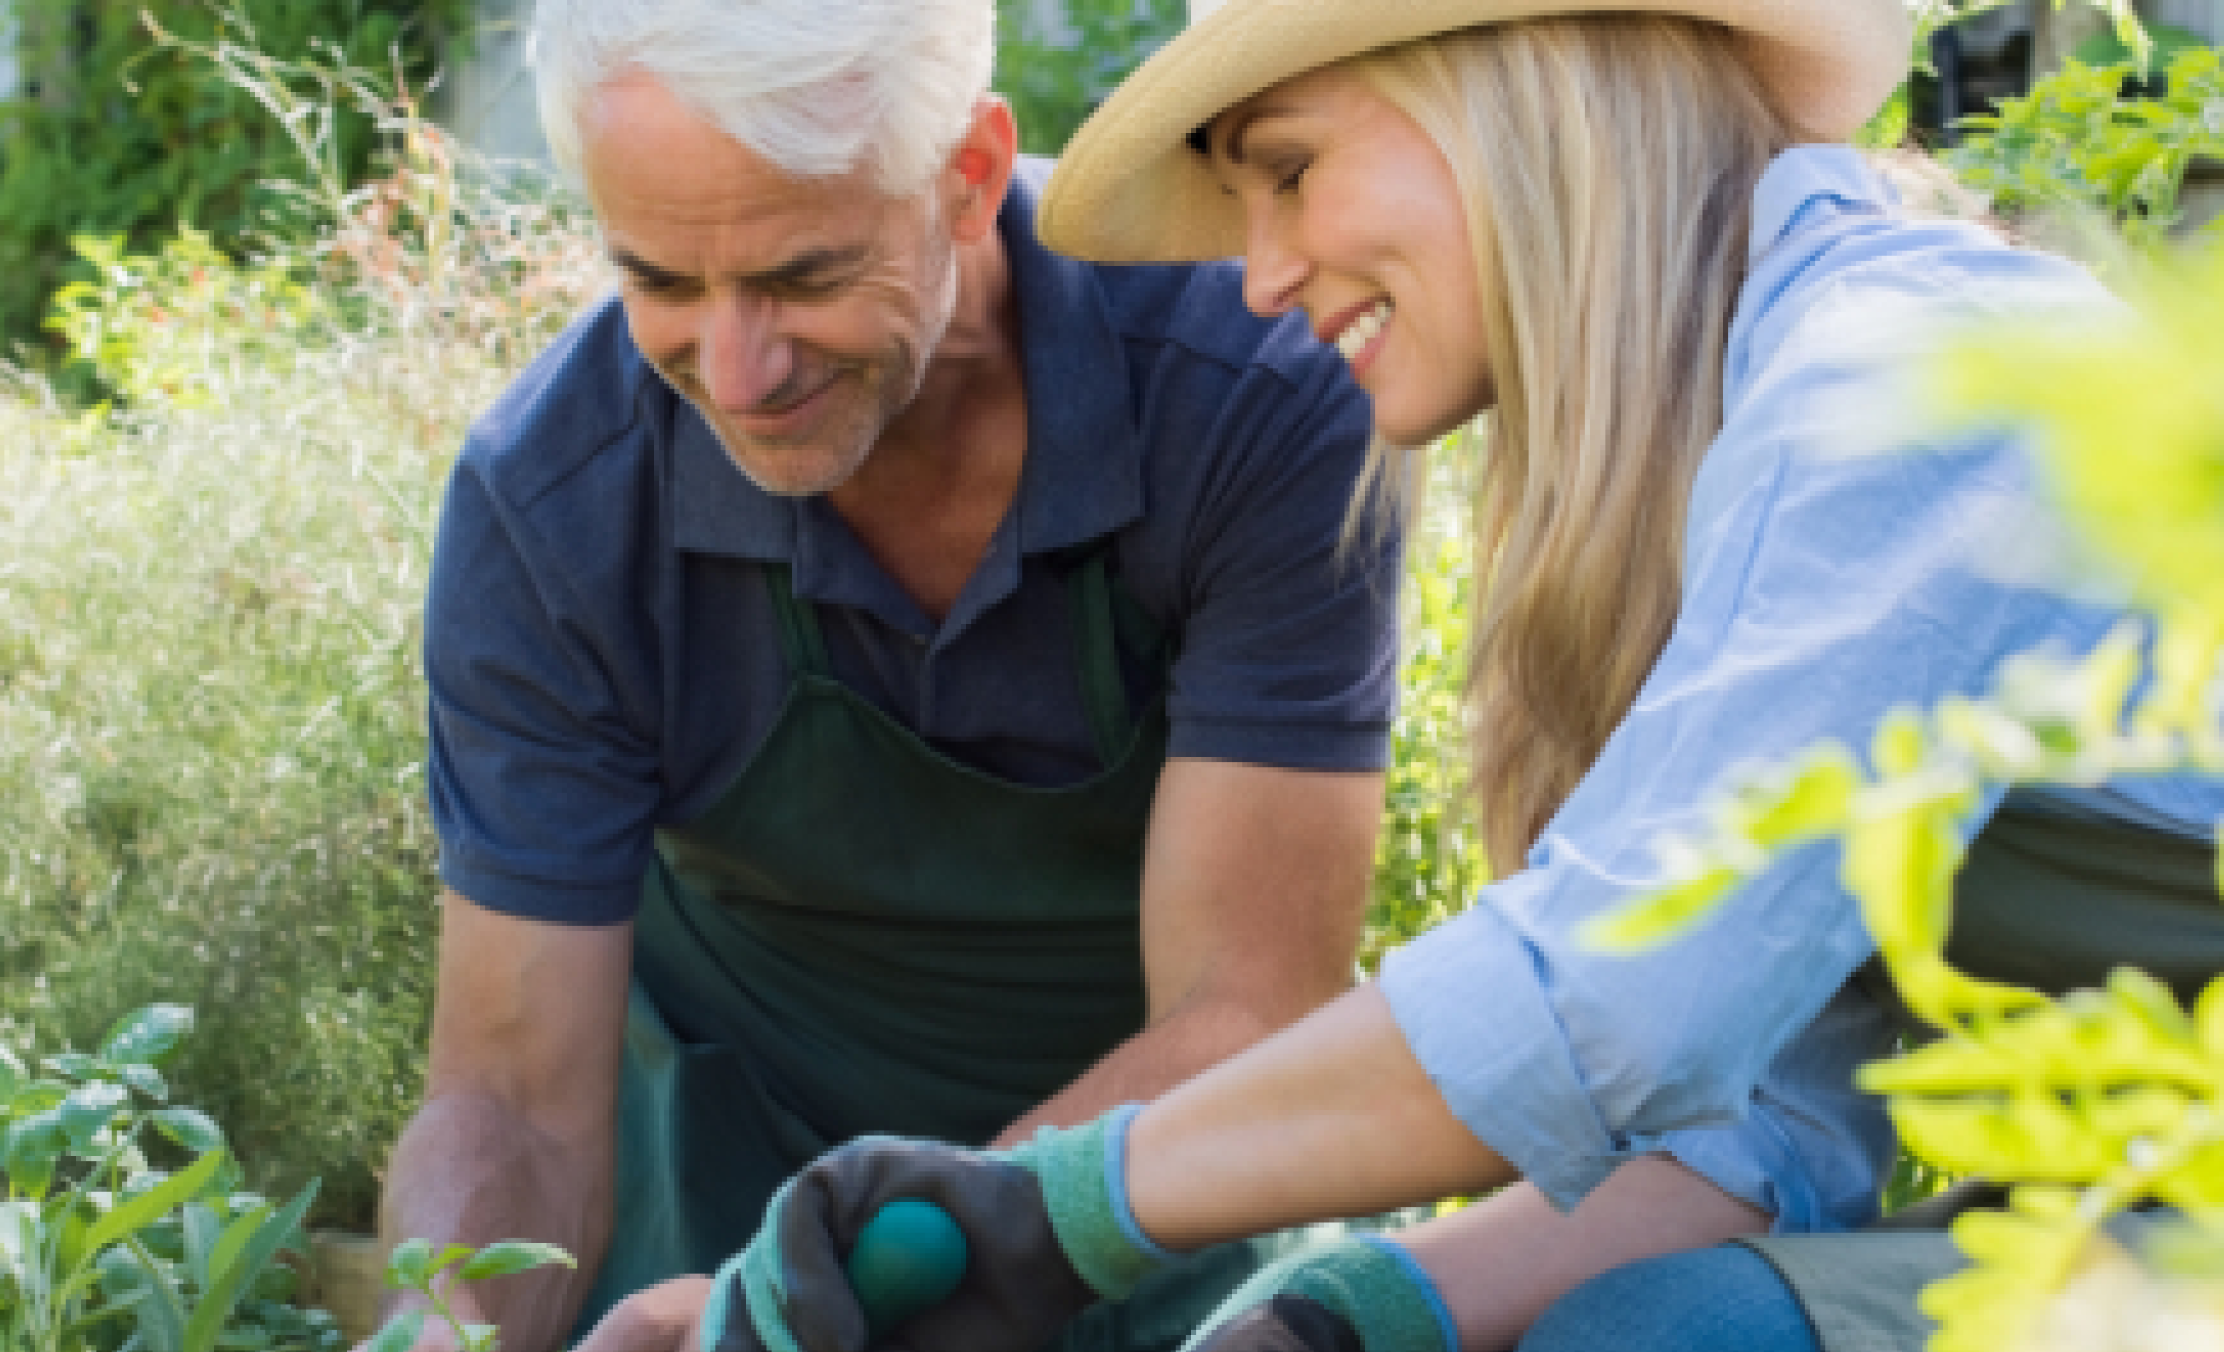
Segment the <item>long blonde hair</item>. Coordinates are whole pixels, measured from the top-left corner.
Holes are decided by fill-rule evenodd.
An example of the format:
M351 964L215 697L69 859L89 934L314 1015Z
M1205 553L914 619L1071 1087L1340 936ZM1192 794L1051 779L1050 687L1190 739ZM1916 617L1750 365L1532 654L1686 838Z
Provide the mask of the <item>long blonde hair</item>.
M1751 76L1728 29L1678 16L1610 14L1547 18L1454 33L1356 59L1356 71L1431 136L1447 159L1464 203L1486 319L1481 335L1498 391L1476 480L1474 568L1484 602L1472 630L1466 695L1472 722L1471 775L1485 845L1496 871L1511 872L1623 719L1667 639L1681 600L1684 513L1694 475L1721 423L1723 358L1730 318L1744 277L1752 195L1770 159L1795 138ZM1392 498L1416 476L1378 458L1369 481Z

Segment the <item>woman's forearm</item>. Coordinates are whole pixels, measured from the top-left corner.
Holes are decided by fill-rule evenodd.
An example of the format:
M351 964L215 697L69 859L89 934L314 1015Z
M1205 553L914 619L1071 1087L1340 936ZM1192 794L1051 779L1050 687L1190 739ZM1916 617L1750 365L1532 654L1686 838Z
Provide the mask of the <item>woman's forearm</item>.
M1666 1155L1647 1155L1623 1164L1569 1213L1558 1212L1532 1185L1518 1184L1466 1208L1397 1233L1396 1237L1433 1280L1458 1328L1462 1352L1500 1352L1515 1345L1546 1307L1583 1281L1608 1269L1656 1255L1709 1246L1734 1237L1766 1233L1772 1217Z
M1369 985L1353 991L1251 1049L1167 1093L1137 1115L1128 1137L1126 1177L1129 1204L1140 1227L1157 1242L1178 1250L1323 1219L1365 1215L1493 1188L1514 1178L1512 1168L1454 1117L1429 1077L1412 1055L1380 991Z

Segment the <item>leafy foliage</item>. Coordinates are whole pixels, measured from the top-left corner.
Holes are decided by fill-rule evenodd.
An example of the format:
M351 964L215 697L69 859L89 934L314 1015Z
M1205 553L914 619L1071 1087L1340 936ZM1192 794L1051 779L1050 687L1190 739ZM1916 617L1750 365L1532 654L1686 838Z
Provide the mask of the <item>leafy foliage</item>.
M149 254L83 240L92 273L60 305L61 327L120 406L68 414L33 380L0 384L0 529L10 542L0 594L0 987L0 1026L78 1042L97 1035L118 1002L160 1000L199 1007L207 1026L170 1069L177 1085L226 1121L261 1186L289 1194L318 1177L317 1221L368 1229L381 1160L418 1096L431 986L435 846L423 806L423 695L417 660L423 570L440 483L470 419L603 281L596 242L573 206L514 178L483 174L405 104L372 110L397 153L378 180L299 195L296 213L313 231L244 265L188 233ZM236 77L262 78L243 56Z
M95 373L104 385L135 406L206 406L212 392L194 377L211 344L225 342L229 333L248 337L234 355L267 365L290 361L296 336L315 318L317 298L288 268L274 263L238 264L216 248L205 234L187 227L151 256L127 256L121 236L75 238L73 248L92 270L92 279L68 282L55 295L49 325L66 340L70 357Z
M2180 44L2163 71L2162 91L2154 97L2121 98L2141 68L2129 61L2092 67L2074 63L2037 84L2027 96L2003 100L1998 113L1968 119L1977 133L1951 157L1955 168L1970 186L1993 193L1996 209L2022 217L2048 212L2098 213L2116 225L2134 248L2159 244L2181 219L2180 199L2190 167L2202 159L2224 159L2224 56L2214 47Z
M1711 833L1668 845L1676 882L1598 927L1608 945L1657 943L1704 914L1782 851L1824 836L1843 841L1842 880L1858 900L1894 983L1913 1011L1944 1032L1938 1041L1864 1070L1863 1087L1886 1095L1907 1147L1930 1166L2018 1183L2007 1213L1972 1213L1954 1231L1975 1265L1926 1291L1922 1306L1942 1323L1933 1352L2037 1345L2078 1314L2075 1300L2114 1259L2094 1256L2102 1224L2140 1202L2157 1201L2184 1212L2177 1265L2224 1282L2224 978L2208 986L2189 1015L2160 983L2130 969L2061 1001L1959 972L1942 957L1964 822L1985 783L2091 784L2118 774L2186 767L2224 774L2224 403L2215 374L2224 363L2224 247L2155 268L2139 292L2139 314L2112 327L1984 333L1949 356L1938 376L1946 406L1971 419L2025 419L2068 515L2156 613L2079 658L2034 653L2008 666L1988 699L1896 712L1876 732L1865 772L1844 747L1819 747L1794 766L1743 784L1719 805Z
M305 1250L300 1223L316 1190L313 1182L281 1208L243 1191L216 1122L194 1108L168 1105L168 1085L158 1066L174 1052L193 1021L184 1007L156 1004L118 1021L96 1054L61 1052L37 1061L44 1074L34 1074L15 1051L0 1043L0 1166L7 1184L0 1206L0 1344L13 1352L262 1352L336 1352L343 1339L328 1314L289 1305L296 1274L276 1260ZM152 1166L148 1151L160 1144L192 1161L174 1173Z
M1378 842L1363 961L1372 968L1386 951L1466 908L1488 871L1467 810L1464 681L1467 629L1472 590L1465 542L1444 521L1430 522L1410 548L1404 615L1407 636L1386 793L1386 812Z
M1182 0L1066 0L1052 5L1035 0L999 0L997 88L1012 103L1025 151L1054 157L1074 131L1127 73L1181 27L1186 13Z
M461 1352L497 1352L499 1330L495 1325L462 1323L453 1314L438 1279L451 1272L460 1280L477 1281L515 1275L545 1266L577 1267L570 1253L557 1246L533 1241L503 1240L475 1250L467 1245L453 1244L438 1248L424 1239L411 1239L396 1245L388 1258L384 1280L389 1287L417 1292L426 1302L396 1315L365 1345L365 1352L405 1352L416 1343L429 1314L447 1323Z
M182 224L196 226L230 252L260 233L273 202L263 184L297 179L300 169L293 128L269 116L251 93L206 64L158 41L164 31L198 42L235 40L286 61L321 55L416 85L450 55L472 9L470 0L234 0L227 8L197 0L86 4L79 0L14 0L19 67L30 78L26 90L0 104L0 218L10 225L0 236L0 341L28 342L68 271L73 236L120 237L131 250L153 249ZM338 103L319 153L351 182L370 168L378 128L358 108Z

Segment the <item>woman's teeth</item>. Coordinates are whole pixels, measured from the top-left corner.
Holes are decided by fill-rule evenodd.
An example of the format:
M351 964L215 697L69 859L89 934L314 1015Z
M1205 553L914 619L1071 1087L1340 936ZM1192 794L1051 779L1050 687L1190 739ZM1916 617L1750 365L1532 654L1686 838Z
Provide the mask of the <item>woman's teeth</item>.
M1379 333L1387 322L1392 310L1391 302L1385 298L1348 325L1336 338L1336 347L1347 361L1354 360Z

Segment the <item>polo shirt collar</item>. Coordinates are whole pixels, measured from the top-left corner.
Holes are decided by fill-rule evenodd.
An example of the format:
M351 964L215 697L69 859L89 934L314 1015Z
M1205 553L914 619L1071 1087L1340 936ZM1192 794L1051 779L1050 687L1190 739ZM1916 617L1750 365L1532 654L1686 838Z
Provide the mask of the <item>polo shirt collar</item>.
M1044 553L1092 541L1140 518L1143 508L1143 469L1124 346L1099 279L1090 266L1052 253L1037 240L1034 229L1035 204L1048 162L1023 159L998 218L1016 300L1028 413L1028 447L1013 515L1021 554ZM821 554L823 549L799 549L799 537L815 537L832 523L820 504L764 493L736 469L705 422L684 400L670 399L673 457L669 483L675 543L680 549L764 561L796 561L799 590L811 590L804 575L820 571L799 554Z
M1819 199L1861 211L1882 212L1895 203L1895 196L1859 151L1844 145L1807 145L1784 150L1768 165L1756 187L1750 234L1749 264L1755 264L1790 234L1809 206Z

